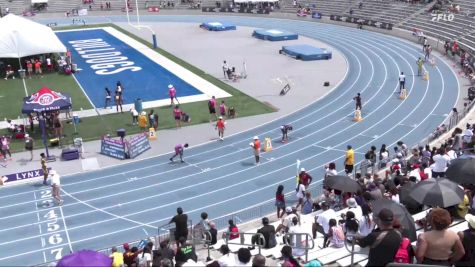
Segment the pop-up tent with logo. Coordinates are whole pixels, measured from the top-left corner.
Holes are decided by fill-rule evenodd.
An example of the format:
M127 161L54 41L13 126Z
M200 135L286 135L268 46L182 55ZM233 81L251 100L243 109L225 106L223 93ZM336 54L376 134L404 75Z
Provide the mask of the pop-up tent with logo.
M46 87L44 87L35 93L30 96L25 97L22 109L22 114L38 113L38 118L39 124L42 131L42 135L43 143L45 147L47 158L49 160L54 160L54 157L50 157L47 144L47 136L45 127L45 118L42 113L48 113L63 110L70 110L72 105L70 95L68 94L56 92Z
M24 98L24 101L22 109L22 114L38 113L49 112L63 110L69 110L71 107L71 98L68 94L56 92L44 86L42 89L30 96Z

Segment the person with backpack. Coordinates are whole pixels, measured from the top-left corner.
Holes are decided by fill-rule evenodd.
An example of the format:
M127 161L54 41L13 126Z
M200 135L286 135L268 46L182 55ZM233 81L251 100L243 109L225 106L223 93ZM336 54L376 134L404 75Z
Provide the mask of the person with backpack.
M383 207L375 219L378 229L373 230L368 236L364 237L357 235L356 237L356 243L362 247L370 247L369 252L367 266L385 266L389 263L393 262L396 254L401 244L402 238L399 232L393 228L394 215L391 210L384 208Z

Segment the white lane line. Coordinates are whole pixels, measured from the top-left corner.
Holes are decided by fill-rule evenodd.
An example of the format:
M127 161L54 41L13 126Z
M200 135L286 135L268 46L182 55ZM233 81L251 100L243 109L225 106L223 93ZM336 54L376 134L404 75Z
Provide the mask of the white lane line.
M312 105L321 100L340 86L344 82L345 82L348 75L349 69L347 68L344 76L333 89L329 91L314 101L295 110L294 112L286 114L260 125L255 126L242 131L237 132L228 136L229 137L241 134L272 123L283 118L291 116ZM328 103L306 114L289 123L294 123L309 117L335 102L336 101L344 96L346 97L348 92L358 81L361 74L361 65L359 62L360 68L358 70L358 74L354 82L336 98ZM152 164L138 168L131 168L127 171L120 172L123 174L142 170L168 164L168 162L163 162L165 163ZM62 187L83 183L84 183L116 176L117 172L109 175L96 177L92 179L84 180L78 182L66 184ZM225 149L225 147L219 147L217 148L211 149L198 153L187 156L189 158L193 158L205 154L214 152L221 149ZM119 164L104 167L100 170L131 164L135 165L136 162L127 162ZM160 157L161 156L170 154L172 152L165 153L148 157L141 160L142 161ZM10 195L0 196L0 199L4 198L28 193L33 191L29 191L25 192L15 193ZM189 149L203 146L210 143L216 143L213 141L208 141L195 146ZM348 101L329 115L345 107L345 105L352 103L354 101ZM237 144L247 140L247 138L228 144L229 145ZM346 48L342 49L346 50L355 57L358 62L359 58L351 51ZM259 134L262 135L276 131L273 129ZM348 64L348 60L346 55L342 53L342 55ZM81 173L77 173L75 174L69 174L64 176L73 176ZM320 121L320 119L310 123L312 124ZM224 156L235 153L224 154L221 154ZM332 33L330 31L328 37L330 37ZM296 132L303 129L298 129L293 132ZM34 191L40 191L39 189Z
M337 149L333 147L330 146L326 147L321 146L317 145L313 145L311 146L327 150L328 151L334 151L343 152L343 153L347 151L342 149ZM354 151L355 154L359 154L363 155L366 153L362 152Z
M345 105L322 117L317 120L299 129L293 132L301 131L306 128L328 117L332 114L346 107ZM108 187L115 186L126 182L128 181L125 181L112 184L108 184L104 186L95 187L87 190L79 191L75 192L71 192L71 194L76 194L84 192L89 192L92 190L96 190ZM369 84L374 76L374 68L373 64L367 55L359 49L356 49L370 62L372 69L372 74L365 87L361 92L365 91L369 88ZM352 52L349 52L354 56L358 63L359 67L358 77L347 90L347 91L354 87L359 78L361 74L361 63L358 57ZM164 172L156 173L138 178L143 179L151 177L155 177L159 175L167 173L186 168L186 164L185 167L174 169L169 170ZM327 125L319 130L320 131L313 132L298 139L299 141L329 127L345 119L343 118L331 124ZM202 163L211 161L215 161L217 159L233 154L240 152L238 151L230 153L221 155L221 156L211 158L207 160L198 163ZM23 202L21 203L11 204L2 208L0 205L0 209L24 204L28 202ZM290 144L287 143L274 150L281 149L285 147ZM374 94L367 102L370 102L375 96ZM97 180L99 178L94 178L92 179L88 179L87 181ZM116 176L117 174L105 176L104 177ZM77 203L69 204L64 206L79 204ZM4 217L0 219L0 220L10 218L8 217ZM354 101L348 101L347 103L351 104ZM378 93L382 89L383 82ZM123 175L128 172L122 172L121 175ZM65 188L69 185L65 185L61 188ZM145 166L141 169L149 168ZM354 114L352 112L347 115ZM163 164L170 164L167 162ZM73 183L76 184L83 182ZM363 49L367 49L364 46ZM224 165L220 167L228 166ZM237 160L233 163L238 162ZM367 51L370 52L372 51ZM306 116L301 116L304 117ZM302 118L298 119L299 120Z
M385 64L383 60L380 58L381 62L383 62L383 64ZM375 126L377 125L373 125L371 128ZM76 215L72 215L75 216L79 214L74 214ZM388 54L388 56L389 56L389 55ZM393 61L394 63L394 60ZM387 73L387 72L386 71L386 73ZM384 85L384 82L383 83ZM396 84L396 86L397 86L397 85ZM381 105L380 104L380 106L381 106ZM389 115L388 114L388 116L389 116ZM329 138L329 137L328 136L328 138Z
M142 198L139 200L135 200L131 202L133 202L145 200L152 197L157 197L155 196L148 196L150 197ZM195 184L195 185L182 188L180 190L185 189L189 187L193 187L199 184ZM76 216L84 214L84 213L80 213L82 214L75 214L71 216ZM211 182L209 180L201 183L200 184ZM378 56L383 64L385 65L384 61ZM145 210L137 213L136 214L144 212L148 211L149 210ZM223 177L219 177L215 179L212 180L220 179L224 178ZM129 214L125 216L130 216L135 215L135 214ZM240 170L242 171L235 172L234 174L244 171L245 170ZM387 102L391 97L390 95L387 100L384 102ZM377 125L373 125L373 126L367 129L368 130ZM173 193L173 191L165 193L163 194L172 193ZM330 136L324 139L325 140L329 138L333 136ZM250 180L247 180L240 183L244 183ZM288 154L287 155L280 157L280 158L290 155ZM92 211L89 211L85 213L90 213ZM378 107L378 108L382 106L384 103ZM383 82L382 85L386 83L384 82ZM377 111L373 111L372 113L376 112ZM291 154L295 153L296 152L292 152ZM179 190L174 190L174 191L178 191ZM85 227L83 226L78 226L81 227ZM385 79L387 76L386 74ZM401 105L402 103L398 104ZM390 114L386 115L389 116ZM130 201L129 203L126 204L130 204ZM97 223L92 223L94 224L98 223L96 222ZM78 228L77 226L75 229ZM385 69L387 69L386 66ZM348 128L352 126L347 127ZM87 225L88 226L92 224ZM387 75L387 70L386 73ZM380 89L381 90L382 86ZM228 176L230 175L225 175ZM253 180L255 179L250 179Z
M60 211L62 220L63 221L64 229L65 227L64 231L66 235L70 251L70 253L72 253L74 252L72 246L69 234L67 225L65 219L63 211L62 206L59 206Z
M440 103L441 98L442 94L441 95L439 98L438 104L439 103ZM413 130L410 131L410 132L405 135L404 136L404 137L411 133ZM427 117L425 118L424 119L420 124L424 122L427 118ZM440 71L439 69L439 73L442 77L443 80L443 77L440 72ZM436 106L434 108L437 106L439 105L434 105ZM444 87L442 88L445 88L445 84ZM427 94L427 91L426 92ZM425 98L425 95L424 96ZM292 178L293 180L293 177Z

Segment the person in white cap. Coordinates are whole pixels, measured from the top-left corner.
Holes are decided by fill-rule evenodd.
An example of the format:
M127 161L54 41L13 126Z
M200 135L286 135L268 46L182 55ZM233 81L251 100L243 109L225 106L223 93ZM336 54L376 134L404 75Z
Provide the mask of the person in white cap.
M221 141L225 140L224 139L225 122L222 116L221 115L216 123L215 129L219 130L218 131L218 135Z
M170 84L169 83L168 88L171 104L169 105L173 106L174 104L174 99L176 99L176 90L172 84Z
M33 159L33 153L34 143L34 139L33 139L28 135L30 134L25 134L24 138L25 140L25 150L30 151L30 156L31 154L30 161L34 160Z
M309 186L312 181L313 178L306 172L306 169L302 167L300 170L299 176L299 180L305 187L305 189L308 189Z
M52 195L55 200L57 200L58 205L60 205L60 207L63 203L63 200L61 199L60 192L60 186L61 188L60 181L60 177L55 170L51 170L49 173L50 178L51 182L52 191Z
M253 141L250 145L251 145L254 151L255 161L257 162L254 164L259 165L260 163L260 152L261 144L259 139L258 136L254 136Z

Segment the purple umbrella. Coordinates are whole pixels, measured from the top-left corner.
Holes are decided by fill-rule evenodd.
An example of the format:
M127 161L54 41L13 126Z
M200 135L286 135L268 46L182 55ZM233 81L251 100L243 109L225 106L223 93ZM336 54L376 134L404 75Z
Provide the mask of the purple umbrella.
M90 250L84 250L67 255L63 257L59 261L56 266L59 267L75 267L79 266L90 267L110 267L112 263L112 259L108 256L102 253Z

